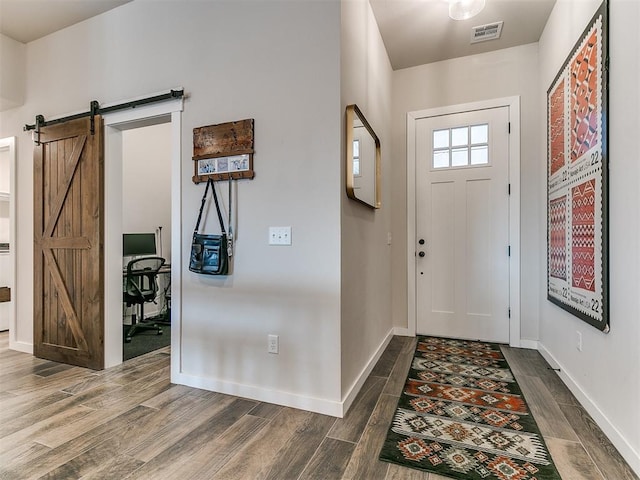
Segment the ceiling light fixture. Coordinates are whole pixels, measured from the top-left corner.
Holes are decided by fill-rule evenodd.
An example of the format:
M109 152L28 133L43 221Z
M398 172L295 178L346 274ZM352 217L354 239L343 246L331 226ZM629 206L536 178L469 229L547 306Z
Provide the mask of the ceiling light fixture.
M485 0L449 0L449 15L452 20L465 20L473 17L482 11L485 5Z

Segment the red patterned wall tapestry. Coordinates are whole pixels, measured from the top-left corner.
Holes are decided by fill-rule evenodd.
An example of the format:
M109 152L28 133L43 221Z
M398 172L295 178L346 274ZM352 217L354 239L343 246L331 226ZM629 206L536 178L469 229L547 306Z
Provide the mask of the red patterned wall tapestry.
M608 269L608 236L607 213L608 200L607 103L608 68L608 47L607 36L608 6L605 0L581 35L547 93L548 187L548 287L547 296L549 300L604 332L609 332Z

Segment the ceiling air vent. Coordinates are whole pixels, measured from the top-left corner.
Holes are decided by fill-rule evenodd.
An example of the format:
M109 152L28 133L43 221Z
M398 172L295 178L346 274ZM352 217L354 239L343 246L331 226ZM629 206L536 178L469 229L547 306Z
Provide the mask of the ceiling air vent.
M471 44L500 38L503 25L504 21L496 22L484 25L478 26L472 28L471 40Z

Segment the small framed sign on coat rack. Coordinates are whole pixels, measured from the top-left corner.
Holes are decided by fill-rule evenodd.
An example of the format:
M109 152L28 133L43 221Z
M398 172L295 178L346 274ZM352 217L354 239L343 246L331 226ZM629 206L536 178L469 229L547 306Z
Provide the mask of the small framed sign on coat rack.
M193 133L193 149L194 175L192 179L194 183L206 182L210 178L214 181L220 180L235 179L252 179L254 175L253 163L254 145L254 119L247 119L231 122L194 128Z

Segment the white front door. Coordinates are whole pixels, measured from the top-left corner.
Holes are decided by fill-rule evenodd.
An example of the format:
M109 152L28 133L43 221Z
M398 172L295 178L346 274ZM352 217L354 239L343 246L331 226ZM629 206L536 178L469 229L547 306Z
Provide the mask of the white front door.
M415 121L416 161L416 283L417 333L421 334L509 343L509 107L499 107L440 116L420 118Z

